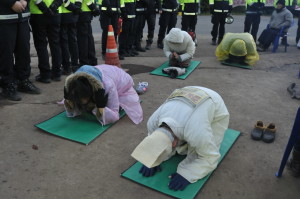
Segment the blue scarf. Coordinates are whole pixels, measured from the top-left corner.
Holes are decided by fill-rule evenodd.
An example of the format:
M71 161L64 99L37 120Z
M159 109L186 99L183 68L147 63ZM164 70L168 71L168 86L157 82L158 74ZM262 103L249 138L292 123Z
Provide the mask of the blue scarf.
M80 67L75 73L83 72L88 74L92 76L98 80L98 81L102 82L102 75L101 71L97 68L93 66L87 65L83 65L85 66Z

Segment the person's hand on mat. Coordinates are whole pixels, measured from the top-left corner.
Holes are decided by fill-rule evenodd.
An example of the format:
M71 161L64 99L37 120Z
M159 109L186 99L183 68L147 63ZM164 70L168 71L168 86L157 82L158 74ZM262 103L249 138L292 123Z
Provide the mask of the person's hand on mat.
M108 98L108 94L105 94L105 90L103 88L101 89L97 89L99 90L95 91L94 95L95 101L97 108L105 108L106 104L107 106Z
M171 179L169 185L168 185L170 189L177 191L178 190L184 190L186 186L190 184L191 183L179 174L177 173L175 173L170 176Z
M148 177L153 176L156 172L161 171L161 167L160 165L158 166L152 167L154 168L149 168L143 165L139 171L139 173L141 173L144 177Z

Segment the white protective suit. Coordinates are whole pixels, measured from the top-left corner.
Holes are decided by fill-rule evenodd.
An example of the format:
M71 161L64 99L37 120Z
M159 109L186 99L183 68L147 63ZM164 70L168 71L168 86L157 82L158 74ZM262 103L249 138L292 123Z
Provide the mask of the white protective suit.
M169 58L172 53L175 52L180 55L180 58L181 62L182 62L191 58L192 58L195 52L195 44L190 35L185 31L181 31L180 29L176 28L172 28L169 33L165 38L164 41L164 47L163 49L166 56L167 57Z
M147 124L148 130L148 135L155 131L164 121L172 130L179 140L177 147L172 152L169 158L177 152L182 155L187 154L187 157L178 165L177 172L191 183L193 183L204 177L216 168L220 157L219 149L225 132L228 127L229 121L229 113L220 95L214 91L203 87L189 86L181 89L176 89L166 101L152 115L149 119ZM183 89L187 90L188 92L196 90L202 95L200 100L191 95L191 101L184 97L176 97L176 93L180 93Z

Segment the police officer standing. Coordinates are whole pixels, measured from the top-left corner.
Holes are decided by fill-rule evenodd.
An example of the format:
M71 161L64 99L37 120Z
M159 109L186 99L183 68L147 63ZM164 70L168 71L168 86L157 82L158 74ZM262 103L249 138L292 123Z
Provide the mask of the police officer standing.
M159 23L160 26L158 35L157 46L158 48L163 49L163 40L165 36L167 29L167 34L168 34L170 30L176 26L177 20L178 9L179 5L177 1L178 0L162 0L162 12L160 16Z
M81 12L81 8L75 5L75 0L64 0L64 2L62 6L61 7L61 25L60 38L62 54L62 74L65 75L69 75L72 71L72 69L77 69L79 65L78 61L79 59L78 51L77 36L77 31L76 24L78 20L79 15Z
M143 23L143 30L147 21L148 31L148 33L146 42L146 46L145 48L146 50L150 50L151 45L153 42L154 33L156 20L156 8L160 14L162 13L161 2L160 0L149 0L147 11L146 11Z
M143 26L145 18L145 14L146 14L148 8L149 0L136 0L136 16L134 24L134 30L133 38L135 50L142 52L143 52L147 51L145 49L141 47L141 42L143 34Z
M44 83L50 83L52 78L53 81L61 81L61 67L62 59L61 55L60 38L60 26L61 18L60 9L59 7L63 4L62 0L30 0L30 10L31 14L30 21L32 28L34 43L37 52L38 58L38 65L40 72L40 74L36 76L36 81ZM52 57L52 69L50 68L49 57L47 46L49 41L50 50Z
M138 55L138 54L139 53L132 49L133 41L133 39L131 35L133 35L134 27L134 22L136 15L135 8L136 10L136 4L135 0L124 0L125 6L126 7L121 8L121 16L123 20L122 27L122 31L119 37L119 57L120 59L124 59L124 57L128 57Z
M259 27L261 17L261 13L262 15L265 4L265 0L247 0L246 5L246 15L244 25L244 32L246 32L250 33L250 28L251 30L251 34L253 37L256 42L257 34ZM251 28L252 25L252 30Z
M124 0L99 0L98 2L100 10L100 23L102 30L102 58L105 59L107 41L108 27L110 25L112 25L114 32L115 40L117 41L118 24L119 14L121 8L124 8L125 4L124 5Z
M209 0L210 8L210 12L212 15L211 24L212 22L213 26L211 33L212 37L212 45L216 45L217 43L217 36L218 38L218 44L222 41L225 31L225 20L227 16L227 15L231 13L233 1L231 0Z
M85 65L93 65L91 66L97 65L97 61L95 49L94 38L93 36L91 22L94 16L99 16L100 12L96 5L94 0L76 0L75 5L76 5L81 8L82 12L79 14L79 18L77 24L77 37L79 53L79 64L80 66Z
M181 4L182 6L182 24L181 22L182 27L181 29L185 31L190 31L195 32L195 28L197 23L197 16L199 8L199 0L182 0Z
M31 83L28 79L30 75L31 68L30 67L30 36L28 20L30 15L28 7L28 0L1 0L0 3L0 85L3 89L1 95L6 98L13 101L18 101L22 99L16 90L32 94L39 94L40 90ZM15 84L14 77L17 79L17 89Z

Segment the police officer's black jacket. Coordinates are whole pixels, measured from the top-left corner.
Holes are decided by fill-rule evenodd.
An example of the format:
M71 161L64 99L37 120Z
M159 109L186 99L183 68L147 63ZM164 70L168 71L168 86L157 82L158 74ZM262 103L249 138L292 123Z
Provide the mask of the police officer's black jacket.
M165 9L163 8L168 9L177 9L179 5L178 4L177 0L163 0L162 3L162 8Z
M30 14L28 4L29 6L29 0L26 0L28 3L24 12L22 13L17 13L13 11L11 7L15 4L16 0L0 0L0 23L14 23L26 21L28 20Z

